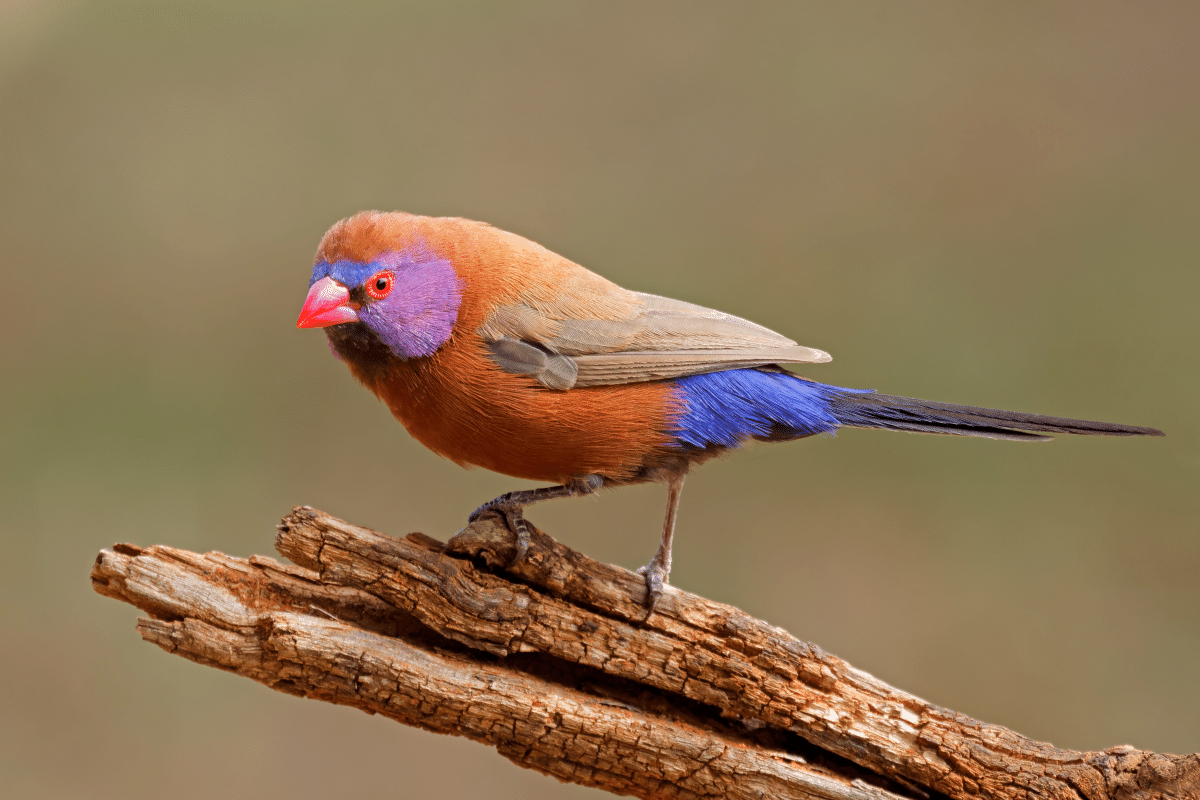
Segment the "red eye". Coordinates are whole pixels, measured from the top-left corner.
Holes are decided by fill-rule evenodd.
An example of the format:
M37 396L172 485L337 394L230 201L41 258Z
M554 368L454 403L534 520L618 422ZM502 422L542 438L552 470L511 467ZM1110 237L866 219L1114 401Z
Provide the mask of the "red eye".
M393 287L394 281L394 276L392 272L387 270L377 273L368 280L365 285L366 293L372 298L377 300L382 299L390 293Z

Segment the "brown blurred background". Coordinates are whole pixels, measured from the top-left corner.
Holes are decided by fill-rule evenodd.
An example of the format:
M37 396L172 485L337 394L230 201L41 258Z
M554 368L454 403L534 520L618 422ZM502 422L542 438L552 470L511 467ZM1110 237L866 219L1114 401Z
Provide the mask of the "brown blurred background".
M450 536L479 502L523 484L497 474L464 471L422 449L329 354L321 333L294 329L317 241L332 221L365 208L480 218L532 238L631 288L680 297L751 318L836 356L806 373L823 381L932 399L1163 427L1167 440L1063 439L1043 446L862 431L742 452L693 474L682 504L674 583L757 614L918 696L1067 748L1096 749L1122 743L1173 753L1200 751L1200 452L1197 421L1200 264L1200 5L1076 3L478 4L85 4L0 0L0 298L0 495L6 566L1 592L0 782L17 797L584 796L464 740L433 737L354 711L296 699L162 653L134 634L135 611L91 593L87 573L96 551L117 541L269 554L278 516L302 502L389 532ZM647 562L656 545L665 493L641 487L537 508L532 519L575 548L630 568Z

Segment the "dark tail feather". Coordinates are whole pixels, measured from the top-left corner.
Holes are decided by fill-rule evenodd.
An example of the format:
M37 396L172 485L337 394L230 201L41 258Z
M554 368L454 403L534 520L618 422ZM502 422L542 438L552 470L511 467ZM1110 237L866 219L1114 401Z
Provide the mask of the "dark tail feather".
M928 401L872 393L848 394L833 399L829 410L841 424L847 426L982 437L1023 441L1044 441L1053 437L1043 434L1066 434L1124 436L1164 436L1163 432L1157 429L1022 413Z

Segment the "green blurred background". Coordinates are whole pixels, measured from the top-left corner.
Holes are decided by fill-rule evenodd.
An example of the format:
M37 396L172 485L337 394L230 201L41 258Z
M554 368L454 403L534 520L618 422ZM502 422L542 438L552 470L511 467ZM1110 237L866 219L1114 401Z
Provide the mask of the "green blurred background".
M330 355L321 333L294 329L317 241L334 220L366 208L479 218L530 237L631 288L679 297L751 318L836 356L807 374L828 382L926 398L1163 427L1167 440L1065 439L1041 446L860 431L744 452L695 472L684 495L673 580L680 587L745 608L926 699L1071 749L1123 744L1176 753L1200 751L1200 453L1197 421L1200 264L1200 3L587 3L294 5L0 2L0 234L4 241L0 357L0 497L7 569L1 588L0 780L17 798L387 796L585 796L464 740L430 736L354 711L296 699L162 653L134 634L134 610L91 593L87 573L96 552L119 540L247 555L271 552L275 521L302 502L388 532L450 536L476 505L522 482L455 466L423 450ZM537 508L532 519L572 547L630 568L646 562L656 546L665 492L641 487Z

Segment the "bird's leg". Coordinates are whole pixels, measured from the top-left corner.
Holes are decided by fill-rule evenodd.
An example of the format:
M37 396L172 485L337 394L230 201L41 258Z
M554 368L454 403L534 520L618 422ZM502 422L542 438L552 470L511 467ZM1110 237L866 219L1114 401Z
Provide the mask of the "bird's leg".
M647 591L645 604L648 613L652 612L658 601L668 580L672 564L672 541L676 518L685 475L675 475L668 481L668 500L664 525L660 546L652 560L637 572L645 577Z
M604 483L603 477L597 474L590 474L574 478L562 485L510 492L500 496L482 505L470 515L469 522L474 522L487 511L497 511L503 515L509 528L517 536L516 553L510 565L515 566L525 558L530 542L530 535L523 513L523 508L530 504L546 500L590 494L598 490Z

